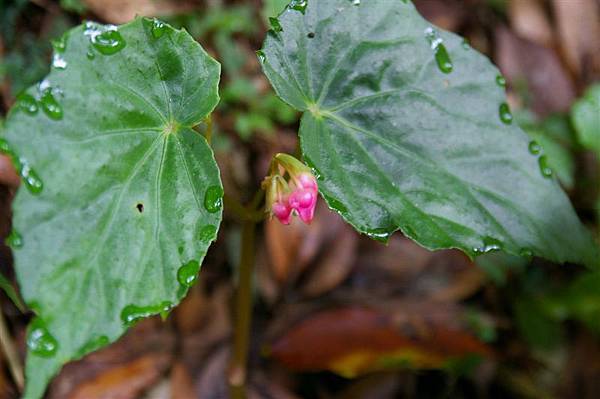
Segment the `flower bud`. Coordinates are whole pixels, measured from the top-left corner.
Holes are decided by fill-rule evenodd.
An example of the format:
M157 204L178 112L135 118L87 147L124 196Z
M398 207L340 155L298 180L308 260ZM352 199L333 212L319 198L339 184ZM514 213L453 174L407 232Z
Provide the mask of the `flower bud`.
M280 153L274 157L271 169L271 174L264 179L263 187L267 192L267 210L284 224L290 224L291 214L297 214L304 223L309 224L313 219L317 201L318 193L318 188L316 179L309 168L295 158L287 154ZM286 181L283 176L287 173L290 181Z

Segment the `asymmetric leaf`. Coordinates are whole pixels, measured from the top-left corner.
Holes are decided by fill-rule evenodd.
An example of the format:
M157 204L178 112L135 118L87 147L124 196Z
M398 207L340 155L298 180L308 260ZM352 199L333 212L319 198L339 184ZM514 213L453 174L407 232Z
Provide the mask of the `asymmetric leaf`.
M299 131L304 158L319 177L320 191L328 203L359 231L384 241L397 229L427 248L459 248L471 255L500 250L528 256L535 254L557 261L597 262L595 245L554 178L543 153L529 153L527 136L514 124L504 94L504 80L489 60L471 48L460 37L436 28L422 18L410 2L398 0L295 0L278 18L258 55L264 70L279 96L291 105L304 112Z
M177 31L159 21L139 18L129 24L118 27L87 23L68 32L55 46L52 71L39 85L22 94L6 120L6 141L1 148L12 156L24 180L14 204L14 225L22 238L22 246L15 248L15 263L24 298L37 315L28 328L27 385L25 398L41 397L50 378L67 362L115 341L137 320L158 313L165 315L180 301L196 278L202 260L220 225L222 186L213 154L203 137L190 128L205 118L217 104L220 67L185 31Z

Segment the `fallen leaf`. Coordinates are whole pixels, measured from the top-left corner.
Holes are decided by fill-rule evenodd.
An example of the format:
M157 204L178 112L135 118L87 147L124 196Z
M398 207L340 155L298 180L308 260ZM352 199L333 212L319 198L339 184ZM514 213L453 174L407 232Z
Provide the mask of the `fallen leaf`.
M456 320L457 314L446 307L428 304L428 306L421 305L405 305L400 312L397 308L393 313L364 307L354 306L322 311L312 315L289 329L283 336L273 342L269 349L272 356L290 369L297 371L307 371L330 370L349 378L372 371L401 366L409 366L415 368L441 368L451 359L468 355L490 356L490 351L486 345L478 341L468 332L458 327Z
M178 362L173 365L171 372L170 384L171 392L171 398L176 399L196 399L196 393L195 395L192 379L188 371L182 363Z
M168 366L170 357L166 355L155 354L144 356L129 363L109 369L102 373L78 386L67 398L71 399L133 399L159 379Z
M310 273L300 290L304 296L313 297L321 295L331 290L336 287L347 278L351 271L355 261L358 242L358 235L349 226L342 226L341 231L335 235L335 240L326 247L314 266L310 269Z
M584 81L591 82L600 78L600 2L592 0L577 0L573 1L553 0L552 4L558 28L558 36L562 51L571 70L579 75L583 75Z
M513 30L521 37L530 41L544 46L551 47L553 43L553 34L548 17L545 11L544 6L541 0L510 0L508 4L508 14Z

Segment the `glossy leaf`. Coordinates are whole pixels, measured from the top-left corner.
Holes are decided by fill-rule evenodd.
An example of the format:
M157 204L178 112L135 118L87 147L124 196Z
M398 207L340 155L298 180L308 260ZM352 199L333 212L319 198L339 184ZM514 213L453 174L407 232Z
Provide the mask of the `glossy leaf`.
M16 269L24 298L37 315L29 328L26 398L41 397L48 381L64 363L104 346L120 337L133 322L158 313L164 316L181 300L194 280L209 245L215 238L222 217L221 200L223 190L213 154L203 137L190 128L205 118L217 104L220 67L185 31L178 31L159 21L139 18L118 28L89 23L71 30L56 44L52 71L39 85L22 94L6 120L6 141L2 141L2 150L12 156L23 176L23 183L14 204L14 225L22 237L22 247L15 249Z
M529 153L527 136L513 123L498 70L483 56L468 46L460 37L436 28L423 19L409 1L298 0L291 3L278 19L280 29L271 31L258 55L267 76L281 98L304 113L299 131L304 158L319 177L320 190L326 201L359 231L384 242L397 229L429 249L458 247L471 256L502 249L513 254L536 254L559 262L570 261L592 264L598 261L595 245L554 178L546 157Z

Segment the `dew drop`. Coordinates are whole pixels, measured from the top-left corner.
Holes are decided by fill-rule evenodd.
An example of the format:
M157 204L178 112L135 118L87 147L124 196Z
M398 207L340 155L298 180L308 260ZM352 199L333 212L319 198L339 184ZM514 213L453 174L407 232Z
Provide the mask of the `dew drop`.
M30 324L28 328L27 341L27 345L31 353L43 357L50 357L54 355L58 348L58 342L49 332L41 319L36 317Z
M67 68L67 64L66 60L61 56L63 55L59 53L55 53L53 54L52 63L52 67L63 70Z
M26 93L22 93L24 94L19 95L17 99L19 109L30 115L34 115L37 114L39 108L36 99L31 95Z
M511 124L513 120L513 116L507 103L502 103L499 108L499 112L500 120L505 124Z
M275 32L279 32L283 31L283 30L279 21L278 18L272 17L270 17L269 20L270 23L273 31Z
M151 31L152 35L155 39L157 39L163 36L167 29L167 25L163 22L155 18L152 21Z
M534 155L538 155L541 151L541 147L539 143L536 141L534 140L529 142L528 148L529 152Z
M453 68L453 65L447 50L443 43L443 38L442 40L437 31L430 27L425 30L425 35L430 44L430 46L434 53L437 65L440 71L447 74L452 72Z
M506 82L505 78L501 75L497 75L496 78L496 84L501 87L504 88L506 87Z
M212 225L206 225L201 228L201 229L199 233L198 239L203 242L209 242L213 240L217 233L217 229L216 226Z
M87 51L86 54L87 59L91 60L95 59L95 53L92 46L90 46Z
M212 186L207 189L205 194L204 201L204 205L207 211L211 213L216 213L222 209L223 188L219 186Z
M9 156L15 160L17 160L17 158L16 154L9 144L4 138L0 137L0 152L8 156Z
M40 102L42 109L46 115L50 118L54 120L58 120L62 119L63 115L63 110L61 105L56 99L53 94L51 88L46 88L48 89L43 90L41 95Z
M519 253L520 256L524 258L529 259L533 257L533 252L531 249L527 248L522 248Z
M120 316L123 323L128 326L142 319L158 314L167 314L173 308L173 304L168 301L164 301L159 304L151 306L147 306L127 305L122 311Z
M473 248L474 253L478 255L494 252L502 250L502 242L498 240L491 237L484 237L483 241L483 245L480 247Z
M89 37L91 43L102 55L112 55L123 49L126 45L126 43L122 36L114 25L102 25L90 22L86 22L85 27L84 34Z
M255 52L257 53L256 54L259 59L260 62L263 63L265 62L266 58L263 50L259 50Z
M35 170L31 168L27 161L20 157L19 162L18 169L23 182L27 188L32 194L36 195L41 193L43 189L43 183L41 179Z
M179 268L177 272L177 279L180 284L185 287L191 287L195 283L197 279L200 266L199 262L193 260L186 263Z
M10 248L14 249L18 249L23 247L23 239L21 235L18 231L13 228L6 239L6 243Z
M352 4L355 6L359 6L361 4L361 0L352 0Z
M547 159L546 155L543 155L539 157L538 162L540 169L541 172L544 177L549 178L553 175L553 172L548 163L548 159Z
M78 353L82 355L90 353L95 351L103 347L109 345L110 341L108 337L104 335L91 339L87 342L79 349Z
M376 229L370 229L365 231L365 234L370 238L380 242L387 243L389 239L392 234L387 230L382 228L378 228Z
M288 6L288 9L299 11L304 14L308 4L308 0L291 0Z
M462 44L461 44L463 48L463 49L468 50L472 49L471 48L469 41L467 39L463 39Z
M348 212L347 208L343 205L343 203L336 199L332 197L325 194L322 194L326 201L329 207L338 213L343 216L347 214Z

